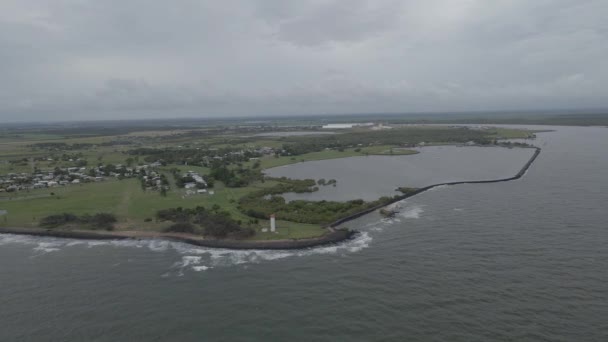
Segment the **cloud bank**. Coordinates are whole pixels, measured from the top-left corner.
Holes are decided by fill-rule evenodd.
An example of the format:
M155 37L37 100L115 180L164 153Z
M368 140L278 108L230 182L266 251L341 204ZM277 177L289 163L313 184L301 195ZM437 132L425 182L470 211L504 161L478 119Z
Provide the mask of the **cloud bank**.
M608 2L603 0L402 0L314 0L306 1L256 0L151 2L142 0L70 0L36 1L7 0L0 2L0 121L135 118L186 116L202 117L236 115L241 116L340 113L543 109L608 107Z

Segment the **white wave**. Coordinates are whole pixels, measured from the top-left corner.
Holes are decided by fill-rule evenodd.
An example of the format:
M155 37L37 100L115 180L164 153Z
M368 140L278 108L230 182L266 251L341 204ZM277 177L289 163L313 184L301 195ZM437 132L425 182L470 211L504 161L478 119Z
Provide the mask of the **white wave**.
M453 211L459 211L457 212L464 211L464 209L462 208L454 208Z
M432 188L426 191L428 192L439 191L445 189L449 187L449 185L439 185L441 186L437 186Z
M37 246L34 249L34 251L39 252L42 254L59 251L61 246L61 242L39 242Z
M425 211L424 210L421 206L411 206L413 207L405 208L407 209L398 213L398 216L407 219L419 219L421 214Z
M153 252L164 253L170 250L182 255L181 260L174 263L171 269L177 270L177 275L183 275L185 269L191 269L198 272L217 267L222 267L238 265L256 264L293 257L304 257L316 255L355 253L367 248L372 240L371 236L366 232L362 232L352 239L338 244L299 250L238 250L211 248L194 246L184 243L165 240L150 239L134 240L129 239L119 240L78 240L48 237L41 237L6 234L0 234L0 245L7 244L14 244L31 245L37 254L60 251L61 249L78 246L89 248L108 246L119 248L145 248ZM165 274L171 274L171 271Z
M209 269L213 267L205 266L193 266L192 269L197 272L204 271L208 270Z

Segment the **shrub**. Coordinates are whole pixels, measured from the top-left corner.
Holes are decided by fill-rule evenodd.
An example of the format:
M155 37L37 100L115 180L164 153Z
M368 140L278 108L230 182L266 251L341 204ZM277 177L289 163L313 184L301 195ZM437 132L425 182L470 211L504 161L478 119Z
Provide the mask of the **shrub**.
M87 214L80 216L80 217L70 213L65 213L61 214L48 216L41 219L39 225L43 227L54 228L71 224L81 224L87 226L92 229L100 229L113 230L114 228L113 224L117 222L116 218L113 214L105 213L99 213L92 215Z
M196 227L193 224L185 222L181 222L173 224L163 230L166 232L187 233L193 233L196 231Z
M68 213L64 213L62 214L52 215L45 217L40 220L40 226L51 228L58 227L70 223L74 223L78 221L78 216Z

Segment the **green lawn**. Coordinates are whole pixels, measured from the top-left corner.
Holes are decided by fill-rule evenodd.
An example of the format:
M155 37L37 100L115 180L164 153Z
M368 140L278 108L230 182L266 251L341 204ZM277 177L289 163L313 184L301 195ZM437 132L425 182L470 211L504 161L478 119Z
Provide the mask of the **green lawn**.
M292 157L288 156L275 157L273 156L266 156L260 159L261 167L264 169L301 162L320 160L334 159L358 156L375 155L406 155L419 153L416 151L397 147L393 147L386 145L377 145L379 146L361 147L359 152L354 148L346 149L343 151L333 150L326 150L318 152L313 152ZM249 166L254 163L250 162L245 165Z
M490 128L489 131L493 132L492 137L504 139L522 139L527 138L535 132L533 131L524 130L520 129L504 128Z
M263 187L274 186L275 182L258 183L242 188L227 188L217 181L213 196L208 194L187 196L184 189L171 189L165 198L155 191L143 191L137 179L128 179L120 181L115 180L47 189L42 189L16 193L1 193L0 198L0 210L6 210L7 214L0 216L0 225L15 227L36 227L41 217L66 212L79 215L106 212L115 214L119 220L117 228L125 230L158 230L170 224L154 222L156 210L177 207L192 208L198 206L209 208L216 204L231 214L233 218L247 222L251 219L236 209L239 198L250 192ZM279 233L275 234L261 232L254 238L265 239L299 238L320 235L325 231L320 226L290 222L278 221ZM266 227L270 224L262 219L259 223L260 227ZM148 218L154 219L150 222L144 222Z

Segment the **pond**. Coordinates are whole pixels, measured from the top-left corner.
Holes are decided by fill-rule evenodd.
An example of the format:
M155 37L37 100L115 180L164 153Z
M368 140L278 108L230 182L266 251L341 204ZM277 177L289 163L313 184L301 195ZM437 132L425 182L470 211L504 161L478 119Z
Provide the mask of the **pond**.
M321 186L318 192L300 194L290 193L283 194L286 200L324 200L343 201L355 199L374 200L382 196L391 196L397 194L395 189L402 186L409 187L421 187L444 182L499 179L514 176L524 165L534 153L534 149L494 147L431 146L418 149L419 154L403 156L367 156L304 162L269 169L265 171L268 176L301 179L337 179L336 186Z

